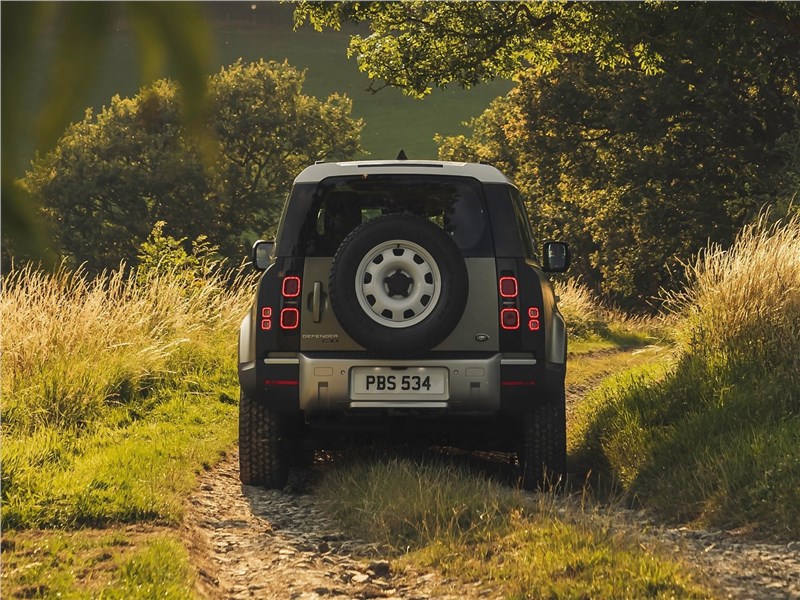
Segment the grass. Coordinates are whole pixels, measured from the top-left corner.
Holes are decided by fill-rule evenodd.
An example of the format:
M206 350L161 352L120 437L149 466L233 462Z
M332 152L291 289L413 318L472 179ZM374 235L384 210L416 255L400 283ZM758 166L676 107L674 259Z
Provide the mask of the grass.
M634 534L635 526L614 520L613 510L602 510L585 496L526 495L505 482L451 460L416 461L390 456L361 457L325 473L316 491L326 509L351 535L382 547L402 565L438 569L445 577L469 582L508 598L703 598L712 596L688 566ZM672 360L669 349L651 344L660 331L649 321L629 318L604 308L582 285L570 281L558 288L561 310L570 325L570 365L566 382L569 388L592 385L617 370L639 369L649 373ZM571 466L580 469L587 463L570 459Z
M641 347L663 339L664 333L655 320L642 317L633 317L611 308L606 307L592 291L578 280L571 278L567 280L555 282L555 292L559 300L558 306L567 323L569 339L569 352L572 357L584 354Z
M800 324L800 222L796 219L772 227L763 220L743 230L731 249L711 247L689 267L690 281L685 291L668 299L680 351L672 370L646 375L600 390L582 406L574 439L579 452L592 459L594 468L670 519L720 527L746 527L761 534L795 539L800 531Z
M316 490L330 513L354 536L381 545L402 564L437 568L445 576L486 586L508 598L704 598L710 595L686 566L656 549L647 549L631 531L604 513L582 507L582 497L560 498L543 494L532 496L500 484L475 471L446 462L418 462L396 457L377 457L356 461L327 472Z
M92 581L74 575L83 569L93 577L84 552L117 555L114 541L87 534L84 528L139 522L178 524L187 494L194 486L197 473L212 464L235 443L237 411L235 340L238 322L251 300L252 282L207 263L198 273L157 266L148 272L122 269L89 280L82 272L62 269L50 274L28 266L5 275L0 311L3 327L2 400L3 424L2 467L3 576L29 596L97 597ZM177 549L177 540L164 538L144 539L135 553L113 561L100 594L104 597L187 597L187 560ZM28 542L40 544L32 554ZM59 528L61 532L36 530Z
M154 598L183 599L192 597L193 575L187 552L173 534L156 530L149 532L83 530L72 532L14 532L3 537L3 554L2 587L5 593L18 598L75 598L146 599Z

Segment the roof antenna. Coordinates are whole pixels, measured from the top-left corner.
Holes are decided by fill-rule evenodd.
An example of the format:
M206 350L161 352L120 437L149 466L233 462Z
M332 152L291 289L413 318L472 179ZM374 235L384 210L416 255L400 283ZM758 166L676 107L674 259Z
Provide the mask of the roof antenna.
M396 160L402 160L404 161L409 159L403 149L401 149L398 155Z

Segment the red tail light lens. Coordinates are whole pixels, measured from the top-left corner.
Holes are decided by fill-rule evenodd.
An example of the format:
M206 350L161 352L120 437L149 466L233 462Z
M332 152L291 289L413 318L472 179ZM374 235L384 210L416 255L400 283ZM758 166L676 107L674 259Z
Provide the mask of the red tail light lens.
M296 329L299 325L300 316L298 308L292 307L286 307L281 310L280 317L280 325L282 329L287 330Z
M294 276L286 276L282 282L282 295L286 298L294 298L300 296L301 286L301 281L300 277Z
M501 298L516 298L518 294L518 283L516 277L510 276L504 276L499 278L499 290Z
M513 330L518 329L520 320L519 311L515 308L505 308L501 310L500 320L502 328L506 330Z
M264 383L265 386L297 386L300 382L297 380L265 380Z
M530 331L537 331L540 329L541 325L539 318L540 313L538 307L530 307L528 310L528 315L529 319L528 324Z
M272 326L272 307L263 307L261 311L261 330L266 331L271 330Z

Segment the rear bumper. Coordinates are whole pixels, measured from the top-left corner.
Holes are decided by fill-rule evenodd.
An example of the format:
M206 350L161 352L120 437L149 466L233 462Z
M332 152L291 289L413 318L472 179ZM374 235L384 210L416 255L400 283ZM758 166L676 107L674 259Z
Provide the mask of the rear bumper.
M547 399L562 397L566 365L539 361L531 357L509 356L499 353L463 358L387 359L317 356L299 353L294 357L269 358L239 365L240 385L251 398L263 401L279 412L303 411L307 416L317 413L347 413L379 409L416 411L430 409L457 415L512 415L525 413L538 403ZM352 372L355 367L385 367L401 373L406 369L437 368L446 370L447 390L446 395L430 399L412 395L373 396L354 399L350 394Z

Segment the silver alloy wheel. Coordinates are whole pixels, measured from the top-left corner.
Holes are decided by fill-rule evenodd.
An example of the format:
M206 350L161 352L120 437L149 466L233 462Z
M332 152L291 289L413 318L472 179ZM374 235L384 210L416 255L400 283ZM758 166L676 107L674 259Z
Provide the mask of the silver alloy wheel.
M356 296L361 307L372 320L384 326L394 328L407 328L424 320L436 306L441 293L441 277L439 269L431 254L418 244L405 240L391 240L380 244L368 251L358 266L355 280Z

